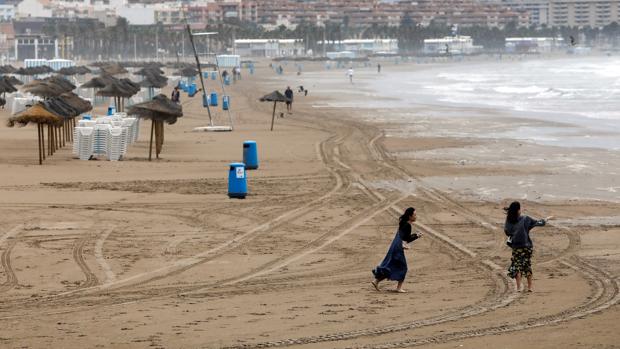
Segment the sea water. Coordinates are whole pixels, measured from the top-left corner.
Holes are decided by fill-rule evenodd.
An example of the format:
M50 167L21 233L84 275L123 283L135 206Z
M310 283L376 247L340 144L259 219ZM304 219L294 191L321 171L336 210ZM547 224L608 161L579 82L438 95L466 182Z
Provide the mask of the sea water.
M410 72L390 72L386 68L381 75L365 80L363 88L372 91L373 98L367 98L365 104L355 103L355 107L384 108L402 108L435 105L454 107L453 112L441 115L476 117L476 111L497 112L493 115L526 118L549 122L547 126L528 126L486 136L524 139L539 143L562 146L591 147L620 150L620 57L574 57L557 59L499 60L415 66ZM476 132L480 130L472 130L472 137Z

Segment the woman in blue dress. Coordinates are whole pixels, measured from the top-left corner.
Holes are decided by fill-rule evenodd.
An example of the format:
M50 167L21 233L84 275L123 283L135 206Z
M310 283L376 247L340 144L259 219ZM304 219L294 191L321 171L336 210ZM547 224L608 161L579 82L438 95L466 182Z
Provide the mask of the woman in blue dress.
M399 228L390 246L386 256L380 265L371 271L375 278L372 283L376 290L380 292L379 283L384 280L392 280L398 282L396 292L403 293L407 292L402 287L407 271L407 264L404 249L409 249L408 244L422 236L421 234L412 234L412 230L411 223L416 222L416 215L414 207L408 207L399 220Z

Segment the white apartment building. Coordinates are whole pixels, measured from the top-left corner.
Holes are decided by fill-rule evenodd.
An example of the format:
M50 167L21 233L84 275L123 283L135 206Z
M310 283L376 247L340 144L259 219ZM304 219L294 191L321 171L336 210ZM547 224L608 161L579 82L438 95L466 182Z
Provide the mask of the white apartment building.
M529 24L539 26L544 24L547 25L549 24L549 16L550 0L501 0L501 4L513 10L522 11L527 11L529 14Z

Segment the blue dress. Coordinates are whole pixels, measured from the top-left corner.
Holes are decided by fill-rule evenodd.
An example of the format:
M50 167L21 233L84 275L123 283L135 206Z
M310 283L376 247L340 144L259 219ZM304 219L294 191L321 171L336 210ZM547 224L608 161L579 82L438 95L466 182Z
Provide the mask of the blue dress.
M403 248L403 241L411 242L418 238L417 234L411 234L411 225L405 221L399 228L390 246L386 256L379 266L372 270L372 272L377 280L381 280L386 279L400 282L404 280L408 270L407 263Z

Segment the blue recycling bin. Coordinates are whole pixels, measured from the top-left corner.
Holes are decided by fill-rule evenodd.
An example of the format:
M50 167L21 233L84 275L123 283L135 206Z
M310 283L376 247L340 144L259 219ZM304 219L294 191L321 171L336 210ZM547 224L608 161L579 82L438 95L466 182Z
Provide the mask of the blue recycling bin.
M218 106L218 99L217 94L216 92L212 92L210 96L210 106Z
M229 110L230 104L230 96L222 96L222 104L223 110Z
M203 103L203 107L206 108L209 106L209 96L205 94L203 94L202 99Z
M115 106L111 105L108 108L107 112L107 116L110 116L115 114Z
M230 163L229 168L228 190L228 194L229 198L237 198L244 199L247 194L247 183L245 167L245 163Z
M250 141L244 141L243 146L243 162L245 163L246 169L251 170L258 169L259 163L257 149L257 143L254 141L248 140Z
M211 78L212 80L216 80L217 78L217 73L218 72L215 71L211 72Z

